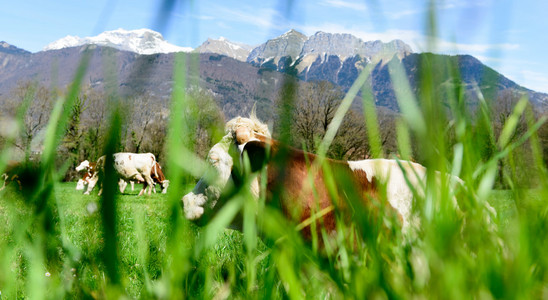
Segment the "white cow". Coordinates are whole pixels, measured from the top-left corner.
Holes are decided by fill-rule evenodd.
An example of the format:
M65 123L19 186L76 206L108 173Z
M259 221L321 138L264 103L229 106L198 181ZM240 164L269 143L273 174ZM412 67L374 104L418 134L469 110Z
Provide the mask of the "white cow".
M114 169L118 177L126 181L136 181L144 184L142 189L138 195L145 193L147 186L149 189L149 195L151 194L154 183L151 174L152 169L156 162L155 157L152 153L127 153L117 153L113 154L114 165ZM106 156L101 156L97 161L96 171L89 180L88 190L84 194L89 194L98 181L100 173L104 172L104 167L106 159ZM102 187L99 192L99 196L102 192Z

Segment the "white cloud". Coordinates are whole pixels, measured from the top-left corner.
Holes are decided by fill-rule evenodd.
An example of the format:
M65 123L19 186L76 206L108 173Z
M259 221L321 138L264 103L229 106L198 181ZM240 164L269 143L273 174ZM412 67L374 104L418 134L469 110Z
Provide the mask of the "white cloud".
M401 19L399 18L415 15L420 14L424 12L424 10L419 10L411 9L409 10L401 10L393 12L387 13L387 17L394 20Z
M233 28L224 22L220 21L215 23L218 24L216 25L220 28L226 29L230 29Z
M368 8L365 4L361 3L357 3L352 1L336 0L325 0L320 3L320 4L326 6L334 7L337 8L351 9L353 10L364 11Z
M261 9L245 10L245 11L240 8L234 9L225 8L223 15L225 20L231 22L237 21L247 23L255 27L259 27L265 29L269 29L276 28L277 24L272 21L274 20L284 20L283 16L281 16L277 10L269 9Z
M500 51L510 51L519 49L519 45L510 43L492 44L468 44L452 42L446 41L438 38L434 40L435 52L448 53L455 54L460 53L473 54L477 55L486 53L493 50Z
M205 21L214 20L215 18L215 17L208 15L196 15L195 18L199 20Z
M534 71L526 70L522 70L520 76L522 78L517 79L522 83L522 85L528 88L539 92L548 93L548 76L544 73Z

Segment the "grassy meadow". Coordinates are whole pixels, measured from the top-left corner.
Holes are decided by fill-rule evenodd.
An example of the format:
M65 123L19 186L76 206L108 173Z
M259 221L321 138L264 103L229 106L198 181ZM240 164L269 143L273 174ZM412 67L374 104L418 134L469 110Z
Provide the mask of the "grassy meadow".
M3 249L0 266L5 271L1 277L3 299L24 297L38 293L38 298L68 297L73 298L110 298L112 292L105 274L105 267L102 259L103 247L101 213L98 208L100 201L97 195L83 195L81 191L76 191L74 181L55 184L54 193L57 204L54 213L58 214L54 221L58 231L52 238L60 246L58 258L43 265L32 266L32 249L39 237L39 231L33 229L33 209L23 200L14 183L1 193L0 223L5 225L0 228L0 245ZM119 261L118 266L123 291L117 291L131 298L171 298L162 276L170 254L168 236L171 230L170 207L166 195L158 193L142 197L136 196L141 185L136 185L135 192L129 188L117 198L117 228ZM190 275L185 295L191 298L212 298L218 293L244 298L248 296L246 292L246 253L244 249L242 232L230 229L219 231L212 246L198 254L192 261L189 272L200 275ZM489 198L489 203L498 211L500 227L508 229L516 220L520 210L526 210L538 205L543 200L537 190L524 191L525 201L516 205L511 191L496 190ZM253 255L255 259L256 289L263 288L269 281L265 276L270 251L260 239ZM180 237L180 243L191 249L193 245L183 240L194 241L207 230L190 223ZM308 291L325 296L334 295L327 289L323 291ZM29 276L35 277L34 282L39 283L40 289L30 285ZM265 291L254 290L253 295L262 296Z
M27 172L32 180L24 181L21 193L14 182L0 193L0 299L371 299L548 299L548 172L537 132L547 119L533 112L526 95L520 95L498 129L493 126L494 113L487 92L461 83L458 65L443 65L432 56L424 56L414 90L397 58L386 62L400 109L394 131L398 152L385 154L369 77L376 63L367 64L335 110L332 120L323 137L317 141L317 155L325 157L353 101L361 101L366 126L370 157L416 159L428 168L428 175L436 175L435 170L463 178L464 186L454 199L446 181L430 176L422 183L425 193L417 196L412 210L420 221L420 229L411 236L402 235L397 218L386 215L382 208L386 200L381 190L378 201L379 215L374 215L350 192L345 199L351 212L348 216L336 210L337 228L335 234L320 230L308 241L303 240L296 224L289 223L276 206L266 202L265 195L256 201L244 187L223 200L223 205L207 223L199 226L184 219L180 199L191 189L207 167L207 162L196 153L197 134L216 130L199 126L200 99L188 95L199 66L184 54L176 54L162 161L170 185L167 194L137 197L138 190L119 195L111 166L106 166L104 194L99 197L95 189L89 197L75 190L75 182L61 182L76 163L57 152L70 131L79 132L73 112L78 103L90 57L84 51L81 65L66 93L56 94L44 135L42 151ZM92 151L108 155L122 150L121 132L128 120L124 120L122 100L116 93L117 81L110 73L109 90L105 91L107 107L102 147ZM275 136L282 142L289 140L297 82L289 77L279 93ZM0 175L4 171L15 149L14 140L21 137L14 134L6 137L0 149ZM330 195L340 195L340 190L351 191L346 182L326 168L324 172ZM14 132L23 132L25 114L33 100L33 93L27 93L14 116ZM426 23L435 37L436 14L434 1L425 7L431 12ZM169 18L174 1L167 1L157 19ZM478 100L471 112L468 98L473 91ZM235 219L242 223L242 231L228 229ZM442 82L437 74L451 72L451 80ZM496 216L489 212L488 203L496 210ZM108 56L103 63L112 68ZM320 223L310 222L313 229Z
M221 199L218 212L199 227L183 218L180 198L190 190L207 166L193 151L192 140L180 139L195 129L198 110L187 113L195 100L184 93L185 77L176 70L169 129L166 139L166 176L170 181L169 193L138 197L136 191L119 194L112 168L106 167L103 196L86 196L75 190L75 182L60 182L71 165L66 161L59 162L56 151L71 116L69 109L76 99L77 89L58 99L50 118L40 159L30 162L23 171L22 190L14 183L0 193L0 270L1 299L57 299L61 298L116 299L154 299L303 298L402 299L415 298L462 299L475 298L540 299L548 297L548 261L545 254L548 246L548 178L536 131L546 119L532 116L526 98L520 99L498 135L492 131L488 106L484 103L476 115L470 116L461 104L465 101L464 94L457 89L451 103L455 110L441 118L442 104L431 93L415 100L406 93L400 94L402 111L397 131L398 146L403 160L419 152L431 176L437 171L458 175L465 181L455 198L445 179L433 180L434 176L423 182L424 194L416 194L413 212L420 221L420 228L412 235L403 234L398 219L383 210L385 198L382 189L376 202L378 212L371 215L371 207L364 206L348 181L324 166L325 179L331 195L343 195L350 211L335 210L338 230L329 233L322 230L321 221L310 223L314 233L308 242L299 233L301 226L288 222L274 202L267 202L264 183L262 197L254 199L245 187ZM367 95L366 80L370 68L366 68L337 108L332 122L318 148L318 155L324 156L351 103L360 90ZM103 153L119 152L122 117L114 101ZM368 126L368 135L374 157L385 157L376 126ZM375 121L375 108L363 97L365 119ZM8 164L11 147L8 143L0 154L0 171ZM393 79L407 89L396 66ZM522 133L515 134L519 119L528 125ZM232 223L241 223L241 232L228 229ZM287 82L285 95L290 94L295 82ZM488 210L489 203L497 211L495 216ZM244 175L244 187L251 177ZM264 169L258 176L266 176Z
M89 196L75 190L76 182L56 184L54 193L57 204L55 220L59 235L54 237L52 243L60 243L63 253L56 262L47 263L36 270L29 266L29 250L39 237L39 233L32 229L36 224L32 221L34 210L23 200L14 183L0 193L3 202L0 206L0 223L5 225L0 228L0 244L3 250L1 257L2 266L1 287L2 299L20 298L32 295L45 298L69 297L74 298L104 298L109 295L103 262L101 258L104 245L102 234L101 214L98 208L99 198L96 194ZM122 284L125 288L123 293L132 298L162 298L166 296L160 280L163 272L164 264L169 254L168 248L168 234L170 230L170 208L164 194L158 193L143 197L137 196L140 187L137 183L135 191L131 191L129 185L124 193L119 195L117 209L117 227L119 260L118 265ZM215 246L201 254L196 260L197 265L189 266L193 272L207 273L210 280L217 282L243 268L244 255L241 232L227 229L218 235L218 240ZM205 278L196 278L195 286L192 290L192 296L211 296L203 289ZM193 240L199 236L200 228L193 224L188 226L186 233L181 236ZM29 273L35 272L36 282L41 282L39 290L29 284ZM262 252L267 250L263 247Z

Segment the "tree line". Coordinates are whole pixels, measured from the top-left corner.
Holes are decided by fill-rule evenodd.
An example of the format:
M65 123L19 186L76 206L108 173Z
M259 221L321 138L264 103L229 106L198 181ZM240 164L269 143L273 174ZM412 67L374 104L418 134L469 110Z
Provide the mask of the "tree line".
M122 125L118 130L120 137L117 151L139 153L152 152L160 162L165 156L165 143L169 120L169 102L152 94L143 94L123 99L110 96L104 92L87 87L81 90L71 109L70 119L64 133L63 139L58 151L58 165L69 162L70 166L64 180L72 180L78 176L73 167L83 160L95 161L103 152L105 145L105 138L110 128L110 118L114 108L118 106L122 119ZM4 129L0 133L0 149L5 149L8 145L15 149L10 160L36 160L41 153L46 129L55 101L64 96L65 91L53 89L29 81L19 83L9 96L0 98L0 102L4 108L0 115L0 123ZM186 136L181 136L181 140L203 157L222 132L224 118L210 92L197 88L187 89L188 107L185 113L186 121L194 129L185 131Z
M109 118L113 106L119 105L123 121L119 129L120 143L117 147L118 151L141 153L152 152L160 162L165 156L165 143L170 115L169 100L147 93L123 99L113 97L88 87L81 90L71 109L71 116L58 152L60 163L69 161L72 166L85 159L96 160L103 152L105 135L109 129ZM345 94L341 88L325 80L295 85L293 91L282 90L273 104L272 115L259 118L272 118L273 136L280 139L284 130L289 132L287 140L292 146L316 152ZM10 94L0 99L4 108L1 114L0 146L3 150L9 142L17 150L19 158L31 159L40 153L44 132L56 99L64 95L64 91L46 88L34 82L21 82ZM357 160L378 156L389 157L400 156L398 128L401 124L401 115L391 110L375 106L376 122L379 133L378 140L383 151L378 155L372 148L368 121L364 117L363 103L358 99L347 113L327 153L328 157L349 160ZM187 104L185 114L186 126L192 127L180 137L201 157L205 157L211 146L221 138L224 124L227 120L211 92L197 87L186 89ZM512 90L505 90L489 101L487 111L477 108L468 108L470 120L467 130L473 131L479 160L488 160L497 149L497 141L501 134L504 125L511 116L522 95ZM504 187L504 177L507 172L516 172L516 162L510 157L499 161L498 184ZM455 137L451 115L452 111L447 109L447 131L440 134L449 146L455 143ZM410 135L411 152L403 157L422 163L420 142ZM548 158L548 126L544 125L538 130L538 139L542 146L544 158ZM522 115L510 140L519 139L528 129L527 119ZM78 176L70 167L64 179L71 180ZM515 151L521 151L526 158L530 148L527 143ZM525 168L519 171L525 178L527 173ZM288 124L286 129L281 128L281 124ZM287 106L285 110L274 109ZM242 112L241 116L247 116L247 112Z

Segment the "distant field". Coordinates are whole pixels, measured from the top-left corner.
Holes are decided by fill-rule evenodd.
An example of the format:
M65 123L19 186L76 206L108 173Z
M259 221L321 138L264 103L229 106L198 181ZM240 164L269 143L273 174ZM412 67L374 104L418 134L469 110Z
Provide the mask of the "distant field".
M137 184L134 192L129 187L118 198L118 234L120 263L119 269L123 284L128 295L137 298L154 288L146 285L161 278L164 268L168 235L170 229L170 208L166 200L167 196L159 193L142 197L136 196L141 186ZM100 259L103 242L101 235L101 218L97 206L99 200L96 189L90 197L75 190L75 183L59 183L55 191L60 218L60 228L64 246L63 261L44 268L52 280L67 280L68 289L76 296L89 295L95 297L101 297L101 288L104 275ZM226 229L221 234L213 247L202 253L193 268L203 274L207 278L195 279L203 282L188 282L199 289L207 282L221 282L227 278L241 273L244 268L245 254L241 232ZM27 261L21 258L25 243L17 224L29 224L32 213L15 192L12 186L0 193L0 224L6 224L0 228L0 247L10 246L11 251L3 254L4 263L16 262L18 268L14 269L17 278L11 282L21 289L25 286L24 279ZM512 193L507 191L493 191L490 202L497 210L502 227L518 213ZM527 191L523 205L531 205L540 200L534 191ZM189 241L179 240L184 244L199 236L201 231L199 227L191 225L187 234L192 237ZM264 260L268 253L265 245L259 242L256 255ZM263 286L265 279L263 275L265 268L258 267L257 286ZM197 290L195 295L203 295L203 290ZM246 278L233 278L235 282ZM259 265L265 262L258 261ZM194 247L188 243L189 248Z

